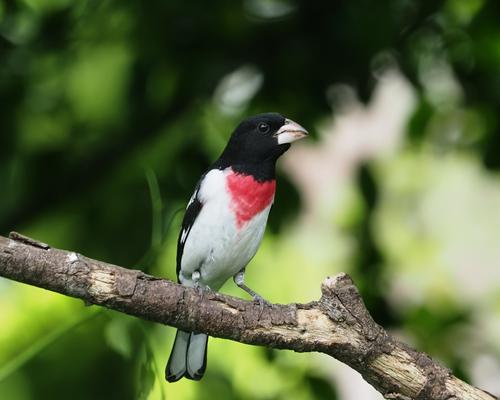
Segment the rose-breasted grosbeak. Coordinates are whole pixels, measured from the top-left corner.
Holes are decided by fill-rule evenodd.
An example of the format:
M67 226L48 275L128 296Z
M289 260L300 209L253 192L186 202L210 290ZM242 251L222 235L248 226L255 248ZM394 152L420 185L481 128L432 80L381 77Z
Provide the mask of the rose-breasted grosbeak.
M232 134L226 147L220 157L206 173L201 177L187 206L178 241L177 254L177 271L178 281L185 286L218 290L231 276L237 285L248 293L256 300L263 302L262 298L244 284L245 268L256 252L262 239L275 192L275 164L278 158L289 149L291 143L307 135L307 131L296 123L276 113L267 113L254 116L242 121ZM178 330L165 373L167 381L174 382L183 377L195 380L201 379L206 368L207 334Z

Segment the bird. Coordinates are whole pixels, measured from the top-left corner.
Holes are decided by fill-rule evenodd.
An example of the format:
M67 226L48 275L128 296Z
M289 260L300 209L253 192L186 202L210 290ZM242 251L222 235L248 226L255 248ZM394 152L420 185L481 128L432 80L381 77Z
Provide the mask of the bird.
M187 205L177 243L176 272L179 283L188 287L216 291L232 276L234 283L262 305L266 300L246 285L244 279L246 266L256 253L263 237L269 213L274 201L276 182L275 170L277 159L289 149L292 143L307 136L308 132L302 126L278 113L263 113L246 118L234 130L220 156L210 168L201 176ZM167 382L175 382L184 377L191 380L201 380L206 369L208 336L202 333L177 330L174 342L165 372Z

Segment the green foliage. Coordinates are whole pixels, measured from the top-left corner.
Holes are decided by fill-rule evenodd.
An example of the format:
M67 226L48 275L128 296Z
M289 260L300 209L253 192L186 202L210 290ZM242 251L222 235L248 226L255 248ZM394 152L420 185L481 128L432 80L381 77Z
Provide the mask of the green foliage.
M0 0L0 234L15 230L45 242L103 260L174 279L176 242L182 211L200 175L219 154L235 124L248 114L277 110L310 129L313 137L280 162L278 189L265 240L248 270L248 284L274 302L305 302L318 298L321 279L343 270L353 275L375 320L440 359L466 379L476 379L480 354L490 357L500 370L498 222L500 218L500 141L498 113L500 106L500 4L492 0L406 0L358 1L252 0L194 1ZM360 382L345 384L339 365L321 356L272 351L211 338L208 373L202 382L164 383L163 373L174 331L114 313L89 310L81 302L0 279L0 398L12 399L272 399L341 399ZM381 150L394 131L401 136L397 143ZM244 294L229 284L223 290L240 297ZM384 98L382 88L397 88Z

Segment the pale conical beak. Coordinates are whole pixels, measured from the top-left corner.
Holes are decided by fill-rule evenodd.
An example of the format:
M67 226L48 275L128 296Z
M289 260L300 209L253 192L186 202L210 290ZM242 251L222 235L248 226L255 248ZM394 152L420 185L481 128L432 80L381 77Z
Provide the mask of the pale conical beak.
M274 136L277 137L278 143L279 144L291 143L295 141L303 138L307 136L308 134L307 130L300 125L293 121L286 118L284 125L276 132Z

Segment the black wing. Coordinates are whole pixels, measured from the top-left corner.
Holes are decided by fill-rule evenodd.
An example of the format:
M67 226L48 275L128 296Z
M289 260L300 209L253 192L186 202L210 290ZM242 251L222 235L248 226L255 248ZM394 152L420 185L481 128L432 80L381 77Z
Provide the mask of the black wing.
M197 185L190 201L188 205L183 219L182 224L181 230L178 239L177 249L176 268L176 273L179 282L179 272L180 274L182 255L183 257L184 246L186 242L192 227L203 206L201 202L198 197L201 184L205 176L205 173L201 178Z

